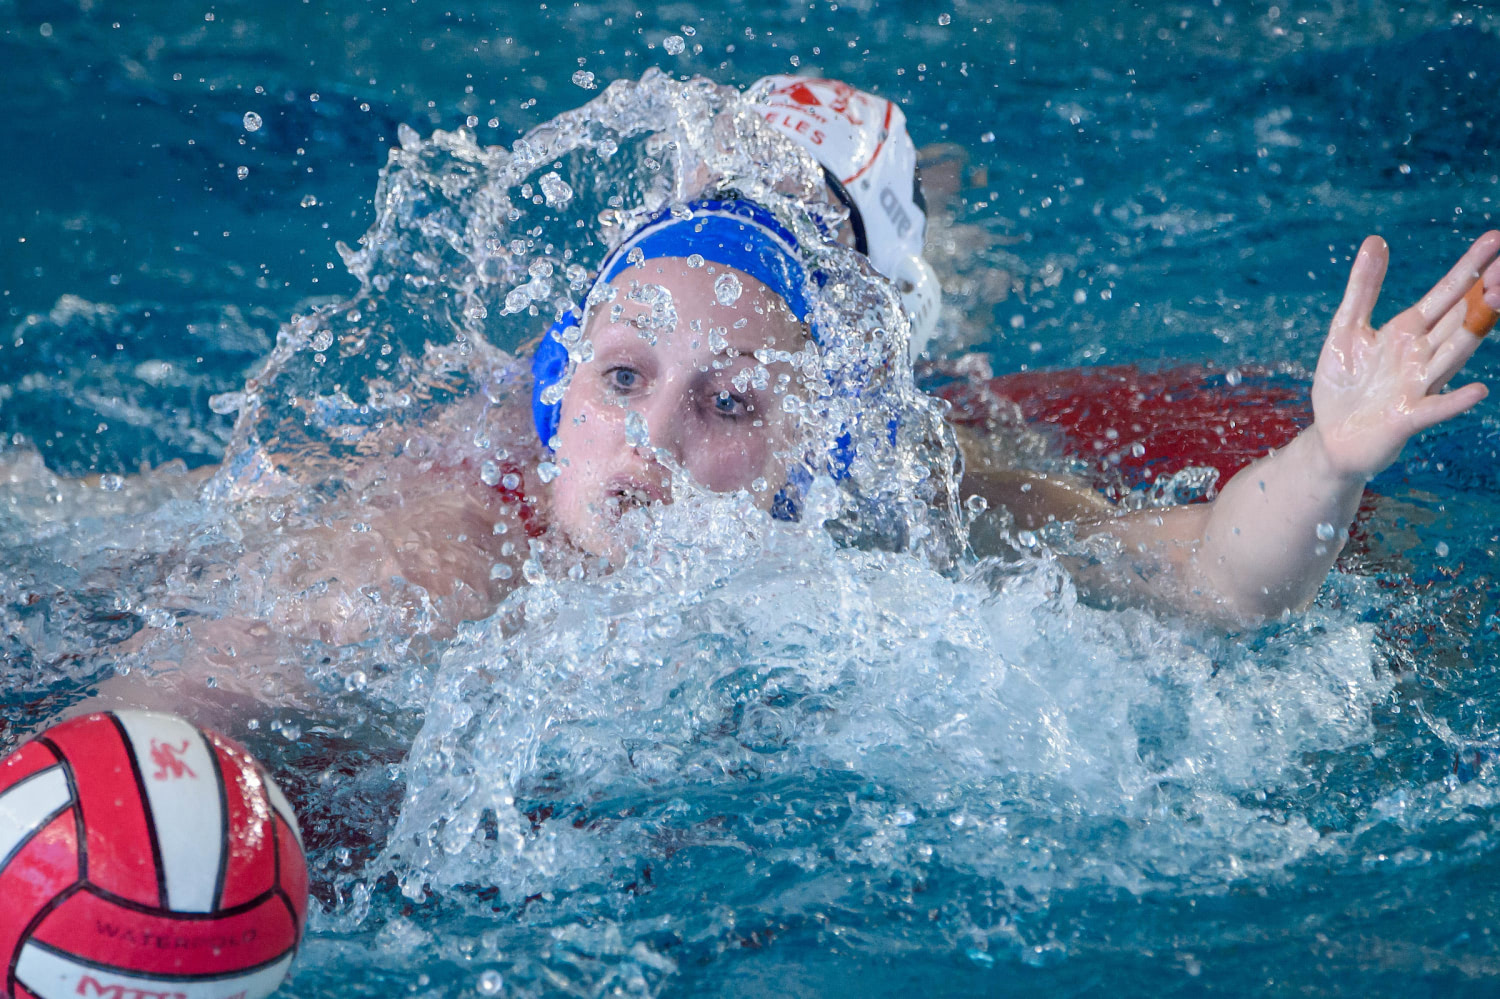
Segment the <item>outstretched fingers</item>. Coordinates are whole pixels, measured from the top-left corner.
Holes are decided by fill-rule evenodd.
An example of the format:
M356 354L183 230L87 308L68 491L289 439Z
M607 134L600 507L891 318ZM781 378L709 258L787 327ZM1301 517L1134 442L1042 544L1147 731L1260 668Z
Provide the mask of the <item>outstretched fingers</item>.
M1353 263L1343 299L1332 321L1327 345L1345 356L1354 339L1370 327L1371 317L1381 289L1388 265L1389 255L1387 244L1381 237L1372 235L1364 240Z
M1493 260L1470 286L1459 302L1448 310L1433 326L1427 338L1431 352L1429 367L1434 391L1443 387L1466 362L1500 317L1490 299L1500 306L1500 260ZM1475 246L1483 248L1482 242Z
M1488 389L1481 383L1471 383L1453 391L1427 396L1411 410L1414 431L1421 431L1459 415L1474 407L1488 395Z
M1445 317L1439 328L1451 325L1453 330L1440 337L1438 330L1434 330L1432 352L1427 364L1430 393L1440 391L1448 382L1468 361L1480 344L1481 337L1470 333L1454 319L1450 322L1449 317Z
M1458 304L1480 279L1482 273L1500 250L1500 231L1490 231L1481 236L1457 262L1444 278L1417 303L1415 309L1429 329Z

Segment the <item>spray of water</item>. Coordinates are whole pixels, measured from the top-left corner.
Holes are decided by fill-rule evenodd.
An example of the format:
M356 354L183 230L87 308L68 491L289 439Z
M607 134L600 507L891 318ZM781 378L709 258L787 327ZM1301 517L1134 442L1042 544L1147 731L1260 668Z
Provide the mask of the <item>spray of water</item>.
M1024 921L1079 888L1210 892L1310 861L1365 819L1326 803L1296 805L1370 748L1372 707L1391 691L1369 626L1323 610L1243 644L1166 625L1144 612L1089 609L1047 548L1018 542L1007 560L966 558L952 438L936 405L913 388L898 297L858 256L820 236L840 215L812 161L763 126L733 89L654 74L618 83L504 148L480 147L468 132L403 133L380 179L375 225L344 258L361 292L288 323L253 378L215 404L236 419L221 468L201 490L184 478L85 489L41 475L36 458L10 453L3 544L24 571L2 581L9 683L34 695L61 674L37 675L74 655L66 680L131 670L164 687L208 635L224 669L204 685L232 687L258 749L299 772L323 908L314 918L312 983L390 949L465 968L478 955L502 968L506 983L649 994L686 959L763 930L871 922L890 910L932 912L902 940L931 952L1050 954ZM678 472L671 503L627 510L619 521L628 556L607 571L546 531L529 537L521 518L473 524L503 545L472 582L449 591L418 572L352 592L338 585L353 563L407 557L382 515L420 482L458 474L513 492L546 458L529 425L525 346L586 293L592 266L640 219L727 187L767 205L813 249L826 279L813 295L822 341L800 366L797 454L813 471L798 521L772 520L749 493L709 494ZM52 622L27 616L24 589L44 584L110 601ZM669 292L647 285L634 290L652 324L677 320ZM842 433L853 441L848 476L835 480L826 457ZM65 580L57 567L92 546L97 555ZM566 344L575 363L590 356L585 332ZM718 301L749 300L723 281Z

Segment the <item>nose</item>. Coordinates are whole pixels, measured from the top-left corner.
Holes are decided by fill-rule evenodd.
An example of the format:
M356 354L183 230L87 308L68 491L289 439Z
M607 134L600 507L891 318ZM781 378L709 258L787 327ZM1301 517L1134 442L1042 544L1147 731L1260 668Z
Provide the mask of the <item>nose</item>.
M689 417L687 396L668 381L659 387L637 405L632 407L633 413L627 417L627 442L649 462L659 462L662 451L674 463L681 466L684 458L684 431Z

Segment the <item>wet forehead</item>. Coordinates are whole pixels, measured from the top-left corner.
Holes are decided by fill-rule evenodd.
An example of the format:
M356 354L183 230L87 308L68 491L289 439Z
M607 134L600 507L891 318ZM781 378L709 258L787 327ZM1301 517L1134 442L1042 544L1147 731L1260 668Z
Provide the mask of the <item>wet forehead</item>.
M793 316L783 301L759 280L730 266L713 263L692 264L681 258L662 258L629 267L611 282L615 300L597 304L590 316L590 330L596 335L625 325L635 330L650 329L660 341L707 348L711 330L741 354L767 347L792 352L801 350L807 338L804 325ZM609 322L612 316L618 316L619 323Z

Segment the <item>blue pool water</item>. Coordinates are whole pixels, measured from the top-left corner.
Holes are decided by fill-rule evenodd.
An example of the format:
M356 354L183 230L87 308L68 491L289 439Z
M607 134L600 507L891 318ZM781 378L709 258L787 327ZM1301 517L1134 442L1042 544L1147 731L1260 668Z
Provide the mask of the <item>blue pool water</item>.
M1493 994L1498 975L1500 780L1486 753L1500 749L1496 473L1500 404L1493 402L1416 442L1379 481L1369 544L1307 614L1234 637L1080 604L1048 559L946 566L912 554L854 550L796 526L743 535L732 501L705 498L662 516L638 573L533 579L494 617L446 638L391 624L354 645L287 640L280 661L311 677L310 692L271 671L253 678L258 706L235 734L272 765L302 807L320 907L286 995ZM1359 237L1380 231L1393 245L1386 306L1408 303L1494 218L1500 189L1497 18L1480 4L1194 2L1116 10L1110 3L782 4L734 15L687 4L120 4L103 0L0 0L0 76L8 86L0 180L0 669L0 750L118 665L142 668L111 643L276 602L234 568L289 517L336 516L370 405L407 393L421 405L482 389L472 332L509 351L537 331L523 317L465 312L466 259L445 239L479 214L473 190L435 182L501 168L428 137L465 126L481 146L500 144L600 93L573 82L701 74L731 85L794 68L840 76L903 102L918 144L951 143L968 154L929 250L948 291L939 348L986 355L996 370L1116 363L1263 363L1306 377ZM336 458L299 498L249 489L248 437ZM205 495L181 469L111 490L50 478L225 461L240 471ZM258 411L233 397L297 315L272 361ZM379 191L427 191L406 214L375 201L389 147L400 145ZM342 257L373 224L394 237L386 256ZM360 349L311 348L325 330L360 341ZM1482 350L1470 369L1493 384L1500 365ZM360 317L330 305L359 294Z

